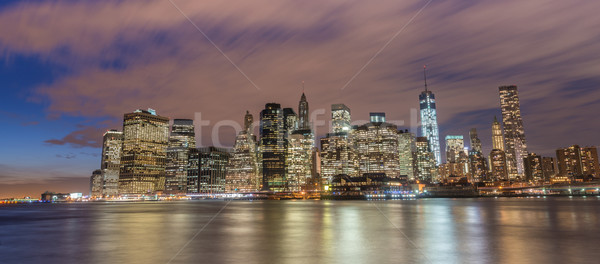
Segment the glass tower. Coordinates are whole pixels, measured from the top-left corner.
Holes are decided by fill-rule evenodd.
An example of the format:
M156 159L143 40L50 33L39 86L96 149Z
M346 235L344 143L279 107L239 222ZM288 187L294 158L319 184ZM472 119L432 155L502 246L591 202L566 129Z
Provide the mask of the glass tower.
M280 104L272 103L265 104L265 109L261 111L260 118L260 145L262 161L263 190L276 191L285 191L286 187L286 169L285 165L286 157L286 148L284 116L283 111Z
M194 125L192 119L174 119L171 133L169 139L169 145L167 149L166 183L165 192L173 194L183 194L187 192L187 184L188 162L190 149L196 148Z
M426 79L425 70L424 68L425 84L425 90L419 96L420 107L421 125L421 135L427 138L429 143L430 151L434 154L434 158L437 165L441 164L441 151L437 118L435 95L430 91L428 89Z
M102 193L104 197L117 196L118 194L118 185L120 166L123 138L123 133L115 130L109 130L104 134L103 139L102 159L101 166L103 181L103 186Z

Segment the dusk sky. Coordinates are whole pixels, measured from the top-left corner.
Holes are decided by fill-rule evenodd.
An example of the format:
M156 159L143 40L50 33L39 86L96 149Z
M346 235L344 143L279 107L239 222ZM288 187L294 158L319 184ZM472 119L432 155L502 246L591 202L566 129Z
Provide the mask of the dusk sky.
M519 86L522 113L529 151L553 156L556 148L574 145L599 146L600 109L600 1L492 0L328 1L201 1L163 0L159 1L1 1L0 6L0 120L3 124L0 152L0 198L29 195L35 197L45 191L88 193L90 173L100 166L102 135L107 129L122 129L123 114L139 108L154 108L160 115L172 118L200 118L211 123L196 132L202 146L212 145L212 126L225 119L241 123L247 109L257 121L265 103L274 102L297 109L303 81L311 112L326 109L314 122L329 121L331 104L343 103L351 108L353 120L367 120L369 112L385 112L389 121L405 122L402 128L410 129L411 109L418 108L418 95L423 89L423 65L427 64L429 88L436 94L441 139L450 134L468 136L469 128L476 127L487 154L491 147L491 123L495 115L500 118L498 86L512 84ZM227 146L233 145L235 130L227 127L218 131L220 141ZM321 125L316 131L320 138L330 128Z

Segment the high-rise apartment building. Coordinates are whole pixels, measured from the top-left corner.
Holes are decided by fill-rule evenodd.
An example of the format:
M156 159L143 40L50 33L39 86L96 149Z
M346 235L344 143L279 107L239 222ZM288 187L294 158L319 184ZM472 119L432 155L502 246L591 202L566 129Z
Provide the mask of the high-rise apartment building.
M542 168L544 177L544 181L549 181L557 174L556 169L556 163L554 158L550 157L542 157Z
M513 85L509 86L500 86L499 89L503 123L504 127L505 151L508 171L510 179L514 179L524 174L524 169L523 158L527 156L527 148L520 108L520 105L517 86Z
M158 115L153 109L139 110L124 115L123 132L123 143L119 179L119 192L122 194L145 194L164 190L165 184L166 150L168 146L169 138L169 119Z
M581 147L577 145L573 145L573 146L556 150L558 169L561 176L573 178L585 176L592 176L596 178L600 177L600 169L598 163L597 147Z
M286 191L286 170L285 166L286 158L286 149L287 145L285 137L286 132L285 128L283 111L280 105L275 103L268 103L261 112L260 119L260 144L262 164L263 184L263 190L278 191Z
M123 138L123 133L115 130L109 130L103 134L103 140L101 164L101 169L103 182L102 195L106 197L117 196L119 193L118 187L120 167Z
M425 89L419 96L420 107L421 125L421 135L427 138L429 142L430 150L434 155L435 159L437 165L441 164L441 151L439 135L439 131L437 119L437 115L435 95L430 91L428 90L425 72L424 70L425 84Z
M582 174L585 176L592 176L595 178L600 178L600 170L598 157L597 148L595 147L581 147L581 154Z

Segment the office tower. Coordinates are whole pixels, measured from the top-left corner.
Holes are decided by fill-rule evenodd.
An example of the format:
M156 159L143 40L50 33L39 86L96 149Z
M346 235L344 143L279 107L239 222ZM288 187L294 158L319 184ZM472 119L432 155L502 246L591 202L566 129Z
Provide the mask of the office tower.
M543 165L542 158L541 156L534 153L529 153L524 159L525 179L530 182L539 182L544 180Z
M471 151L482 153L482 146L481 141L478 137L478 136L476 128L471 128L469 135L470 135L470 143Z
M103 195L103 179L102 170L94 170L90 179L90 196L93 197L102 197Z
M399 160L399 174L407 176L407 179L411 180L415 180L415 174L414 157L416 150L416 146L415 135L407 130L400 130L398 133L398 138Z
M457 163L466 161L464 150L464 140L462 135L447 135L445 139L446 141L446 159L447 163Z
M253 115L248 112L250 111L246 111L246 114L244 118L244 130L250 135L254 135L254 120Z
M487 175L488 169L486 160L484 156L481 152L475 151L469 151L469 172L470 177L469 182L479 182L484 181L488 179Z
M287 139L287 136L291 134L294 131L298 129L298 117L292 108L284 108L283 111L284 125L284 129L286 132L284 139Z
M287 190L290 191L295 192L307 190L307 183L311 182L312 174L311 175L312 170L314 139L314 135L310 129L295 130L288 138L288 145L286 157L286 170Z
M251 192L259 190L262 179L258 169L258 162L256 138L252 133L253 116L247 111L244 119L245 121L243 130L239 132L236 138L232 154L228 164L226 183L226 192Z
M298 129L301 130L308 130L312 128L310 128L309 115L309 107L304 92L303 92L299 103L298 112Z
M334 104L331 106L332 118L332 129L333 133L348 133L351 128L351 112L349 108L343 104Z
M573 177L582 175L581 153L581 149L578 145L574 145L567 148L557 149L556 152L558 169L561 176L573 178Z
M311 173L311 177L310 181L307 185L311 186L306 190L310 191L316 191L320 190L322 185L321 182L321 154L319 148L315 146L312 150L312 156Z
M188 170L188 193L216 194L225 192L227 168L231 154L227 149L214 147L207 147L190 149L189 165Z
M263 189L277 192L286 190L286 174L285 161L286 147L284 119L283 112L280 105L275 103L268 103L261 112L260 119L260 146L261 150L263 183Z
M583 176L592 176L595 178L600 178L600 170L597 151L597 147L582 147L580 151L581 151L580 158L581 156L582 171Z
M417 175L416 176L417 180L424 182L431 182L435 180L433 172L435 169L435 162L436 162L434 154L430 150L429 144L429 140L425 137L416 137L416 153L415 157L416 171Z
M326 185L330 183L334 176L342 174L348 175L352 177L358 175L358 170L354 150L351 145L348 134L344 132L338 133L328 133L325 138L321 138L321 172L322 184Z
M500 86L499 88L502 116L504 128L505 150L508 171L510 179L514 179L523 174L524 172L523 158L527 156L527 148L520 108L517 86L512 85L510 86Z
M104 197L117 196L118 194L118 187L120 166L123 138L123 133L115 130L109 130L103 134L103 140L101 168L103 179L103 188L102 193Z
M430 148L432 153L434 154L436 165L441 164L441 151L438 126L437 119L435 96L428 88L426 78L425 69L424 67L425 89L419 96L420 107L421 123L421 135L428 139Z
M500 123L498 122L496 117L494 117L494 120L492 124L492 142L493 146L492 149L496 149L504 151L505 150L504 143L504 139L502 129Z
M154 110L150 109L148 111L139 109L131 113L124 114L123 133L124 138L122 150L121 163L119 178L119 192L122 194L142 194L155 192L164 190L165 182L166 148L167 150L169 139L169 118L158 116Z
M187 185L188 161L190 149L196 148L195 134L193 120L189 119L174 119L169 140L167 151L166 179L165 192L172 194L183 194L187 192Z
M554 158L550 157L543 157L542 160L542 169L543 173L544 181L550 181L556 174L556 164Z
M504 151L497 149L493 149L491 152L489 157L490 161L491 180L496 181L505 181L509 179L508 174L506 162L506 156Z
M389 177L394 178L399 176L399 161L398 138L397 126L389 123L385 123L385 114L381 113L370 113L372 122L364 124L353 129L350 134L350 141L355 151L358 162L358 176L362 175L366 173L384 173Z

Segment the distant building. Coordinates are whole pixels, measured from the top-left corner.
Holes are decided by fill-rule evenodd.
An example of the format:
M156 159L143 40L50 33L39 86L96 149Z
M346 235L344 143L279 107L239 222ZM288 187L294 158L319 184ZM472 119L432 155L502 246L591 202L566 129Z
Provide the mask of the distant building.
M466 161L466 156L464 152L464 140L462 135L448 135L445 137L446 145L446 159L447 163L457 163Z
M425 90L419 95L419 99L421 122L421 135L427 138L429 142L430 150L434 155L435 165L438 165L442 163L441 156L441 151L439 135L439 131L437 117L436 102L435 95L430 91L428 89L425 72L424 70L425 84Z
M138 110L124 115L123 132L124 137L119 178L119 192L122 194L145 194L164 190L165 182L166 152L169 140L169 118L158 116L154 110L148 108L148 111L144 110Z
M428 182L433 182L435 179L434 170L436 170L435 158L434 154L430 151L428 138L424 137L416 137L416 153L415 157L416 175L417 180Z
M102 196L106 197L117 196L119 193L118 187L120 167L122 149L123 139L123 133L115 130L109 130L103 134L103 140L101 164L102 177L103 183L102 192Z
M523 125L523 121L521 116L520 105L517 86L513 85L508 86L500 86L499 89L502 114L504 128L505 150L508 172L510 179L515 179L519 176L524 174L524 169L523 158L527 156L527 147Z
M183 194L187 192L187 183L188 161L190 150L196 147L195 134L193 120L189 119L174 119L168 145L167 151L166 180L165 192L173 194Z
M309 106L305 95L303 91L301 96L301 100L299 101L298 114L298 129L301 130L309 130L311 129L310 125L309 114Z
M526 180L532 182L537 182L544 181L544 175L542 158L541 156L534 153L530 153L524 158L525 178Z
M102 190L103 192L103 180L102 171L100 170L94 170L90 179L90 196L95 197L102 197L103 195Z
M492 149L496 149L504 151L505 150L503 133L501 125L498 121L496 117L494 117L494 120L492 124L492 141L493 145Z
M261 156L262 162L263 186L263 190L268 190L277 192L286 190L286 169L285 167L287 142L285 136L286 133L285 128L283 111L280 105L275 103L268 103L261 112L260 132L261 136L260 141Z
M439 178L444 181L447 181L448 179L456 177L459 178L467 177L467 172L465 171L465 167L463 163L442 163L438 168L438 170Z
M556 163L554 158L550 157L543 157L542 160L542 168L544 177L544 181L549 181L557 174L556 167Z
M407 176L407 180L415 180L415 166L416 140L415 135L407 130L400 130L398 133L399 164L399 174Z
M491 152L489 157L490 161L491 181L504 181L509 180L506 162L506 156L504 151L497 149L493 149Z
M188 193L199 193L210 194L225 193L227 168L229 162L230 154L228 150L226 149L214 147L205 147L203 148L191 149L190 153L188 169L188 182L187 189Z
M325 185L330 183L335 175L343 174L348 175L351 177L358 175L358 169L354 149L351 145L348 134L349 133L343 132L337 133L328 133L325 138L321 138L321 172L322 184Z
M236 138L232 154L228 164L226 183L226 192L251 192L259 190L262 182L262 175L259 173L256 137L252 133L252 123L253 117L247 110L245 118L245 126L243 130L239 132Z
M384 173L389 177L395 178L399 176L399 162L398 137L397 126L389 123L385 123L385 114L381 113L371 113L371 122L353 128L350 134L350 141L355 151L358 164L358 176L367 173Z
M488 180L488 168L486 160L482 153L478 151L470 151L469 154L469 182L480 182Z
M313 157L312 157L314 145L314 136L311 130L307 129L308 130L295 130L288 138L288 145L286 157L286 169L287 191L297 192L307 189L307 183L311 182L312 174L312 167Z
M331 106L332 118L332 130L334 134L345 133L349 133L351 128L351 111L346 105L342 104L334 104Z
M470 150L471 152L475 152L482 153L482 146L481 141L478 136L476 128L471 128L470 133L469 131L470 139L470 144L471 149Z
M596 178L600 177L600 172L598 162L598 158L597 149L594 147L584 147L582 148L577 145L573 145L573 146L556 150L558 169L561 176L572 178L578 177L589 176Z

